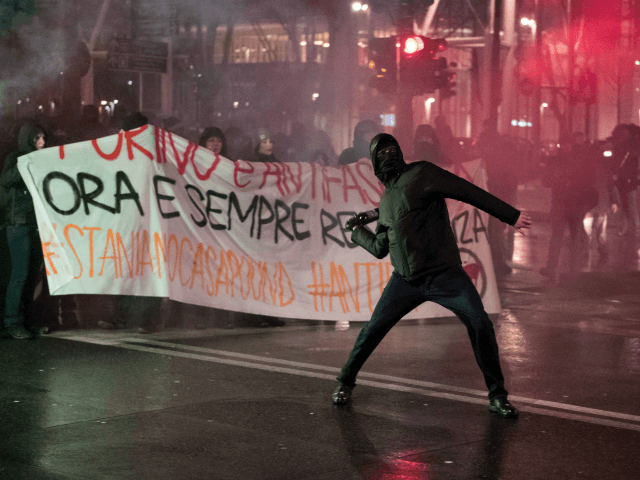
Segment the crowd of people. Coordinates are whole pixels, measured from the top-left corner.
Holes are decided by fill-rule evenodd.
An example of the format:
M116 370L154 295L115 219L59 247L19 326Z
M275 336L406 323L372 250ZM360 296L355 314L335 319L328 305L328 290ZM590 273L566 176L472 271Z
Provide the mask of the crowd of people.
M636 193L638 185L638 164L640 153L640 127L632 124L619 124L614 130L603 146L589 142L583 133L575 132L562 135L559 141L557 153L549 158L542 174L542 183L551 189L551 206L550 211L551 237L546 265L539 273L555 282L559 273L559 263L565 230L569 231L568 257L570 274L580 272L587 258L590 242L594 242L599 256L597 264L602 268L610 259L607 236L610 215L620 212L620 227L615 233L632 243L639 232L640 223Z
M639 226L636 192L638 183L638 161L640 154L640 127L633 125L617 125L609 139L611 156L603 156L601 146L588 142L583 133L568 133L560 138L558 152L544 160L545 167L532 173L530 158L536 158L532 145L525 145L516 138L498 133L495 121L488 120L475 142L462 142L456 138L442 116L438 116L432 125L419 125L415 130L412 144L405 155L406 163L425 160L444 168L473 159L482 159L487 172L488 191L510 204L516 204L517 186L537 175L552 192L550 219L552 233L546 266L539 272L545 277L553 279L558 275L560 254L566 227L570 235L570 270L578 271L590 240L583 225L585 215L591 218L591 239L596 242L601 265L608 261L607 226L611 213L620 210L623 221L619 235L635 235ZM23 340L47 332L49 328L74 327L77 305L73 296L59 297L52 303L58 319L55 325L42 325L29 309L37 287L43 286L41 296L47 294L42 255L32 199L17 169L17 157L42 148L98 138L148 124L150 119L141 112L111 117L108 122L100 122L100 111L93 104L83 107L81 119L76 126L61 128L54 119L25 119L19 122L0 122L0 159L2 170L0 185L2 268L5 273L2 277L0 305L4 312L4 335ZM233 161L242 160L257 162L313 162L325 166L340 166L370 159L370 145L373 138L384 131L379 122L367 119L358 122L353 132L352 145L337 155L327 133L298 123L292 126L290 135L260 127L249 133L234 125L224 129L209 125L195 133L175 119L157 121L158 125ZM502 277L512 272L509 263L513 253L513 229L505 229L505 224L491 217L488 229L496 276ZM100 328L115 329L128 326L120 319L132 308L141 319L152 317L160 305L159 301L138 300L135 296L114 300L113 320L101 322ZM231 316L225 325L277 326L285 323L276 318L243 315L243 319ZM156 327L147 321L137 324L140 333L151 333Z

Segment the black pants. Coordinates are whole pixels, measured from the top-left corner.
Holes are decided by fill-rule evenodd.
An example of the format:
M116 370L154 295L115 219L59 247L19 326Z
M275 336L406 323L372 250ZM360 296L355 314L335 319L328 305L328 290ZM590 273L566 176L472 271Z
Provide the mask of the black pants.
M569 205L564 203L558 205L552 204L551 213L551 237L549 247L549 252L547 262L547 268L553 275L557 272L559 265L561 252L564 236L565 226L568 227L570 237L569 258L569 268L572 273L578 271L581 257L586 256L588 245L588 238L584 229L584 219L589 209L586 205Z
M506 397L508 393L504 386L504 380L499 361L498 347L492 323L484 309L481 299L471 280L461 266L457 265L449 268L440 274L423 278L416 282L409 283L398 274L394 272L377 305L370 320L364 327L357 338L348 360L337 378L339 382L351 387L355 386L356 376L367 359L389 331L398 321L412 310L427 301L432 301L452 311L466 326L476 360L484 376L489 398Z
M25 325L31 316L31 307L39 270L43 262L42 246L36 225L9 225L6 229L6 233L10 256L11 270L9 282L7 286L4 317L4 324L8 332L13 332L21 327L30 328L32 325Z

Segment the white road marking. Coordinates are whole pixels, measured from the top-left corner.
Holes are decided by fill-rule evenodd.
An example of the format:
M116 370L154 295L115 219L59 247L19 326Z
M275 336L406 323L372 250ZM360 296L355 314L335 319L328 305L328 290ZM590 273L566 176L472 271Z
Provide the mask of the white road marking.
M76 335L64 337L65 339L95 344L111 346L144 352L236 366L321 379L334 380L340 369L333 367L212 349L137 338L106 339L87 336ZM542 415L631 430L640 431L640 416L602 410L562 403L511 395L510 400L514 401L521 412L528 412ZM358 384L388 390L406 392L431 397L441 398L469 403L487 405L486 391L372 373L363 371L359 373Z

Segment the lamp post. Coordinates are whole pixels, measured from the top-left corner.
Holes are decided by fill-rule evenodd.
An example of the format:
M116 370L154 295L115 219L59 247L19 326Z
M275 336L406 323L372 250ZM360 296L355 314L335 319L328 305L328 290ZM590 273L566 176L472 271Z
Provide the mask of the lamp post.
M539 80L536 84L534 95L534 100L536 105L541 105L541 107L538 118L533 123L534 130L533 135L534 141L539 145L541 141L542 131L542 121L544 109L542 106L542 90L541 86L542 82L542 32L541 28L542 24L541 19L541 10L539 0L535 0L535 28L534 35L535 49L536 63L538 67Z
M569 47L568 50L568 80L567 93L568 99L566 110L566 125L565 130L567 133L571 133L573 129L573 103L575 95L574 87L575 65L575 34L573 26L573 19L572 0L567 0L567 15L569 23L568 38Z
M431 123L431 120L432 106L435 101L435 98L431 97L425 101L426 119L429 124Z
M537 131L537 136L535 139L538 143L541 141L544 135L544 130L543 126L544 114L545 109L548 108L548 104L545 102L541 104L540 103L539 114L538 124Z

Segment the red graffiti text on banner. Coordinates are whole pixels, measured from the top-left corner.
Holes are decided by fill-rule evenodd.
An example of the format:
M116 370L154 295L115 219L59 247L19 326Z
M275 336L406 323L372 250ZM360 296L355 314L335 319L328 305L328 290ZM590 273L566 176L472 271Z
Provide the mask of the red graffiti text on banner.
M156 137L155 142L157 154L160 158L159 163L167 163L167 150L166 139L168 138L175 162L178 167L178 174L184 175L189 164L191 164L194 172L197 178L202 181L208 180L216 169L220 162L220 156L217 154L214 155L214 159L210 167L202 174L198 169L195 159L196 152L199 150L199 146L189 141L184 152L180 152L173 137L173 134L163 129L157 128L155 133Z

